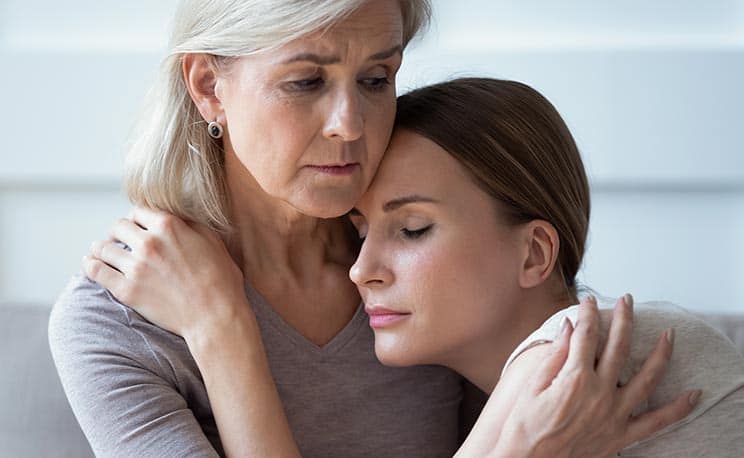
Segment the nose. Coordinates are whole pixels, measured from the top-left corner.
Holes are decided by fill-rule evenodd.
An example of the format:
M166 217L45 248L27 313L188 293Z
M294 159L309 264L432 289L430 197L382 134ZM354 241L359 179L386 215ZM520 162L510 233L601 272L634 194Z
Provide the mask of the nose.
M364 118L358 92L356 88L352 89L348 88L340 88L334 95L330 109L323 129L323 133L326 138L333 139L339 139L345 141L353 141L358 139L362 136L364 128Z
M393 280L393 275L391 269L384 263L381 250L374 247L369 241L369 235L362 246L359 254L355 262L350 269L349 274L350 279L356 284L358 288L377 288L390 285Z

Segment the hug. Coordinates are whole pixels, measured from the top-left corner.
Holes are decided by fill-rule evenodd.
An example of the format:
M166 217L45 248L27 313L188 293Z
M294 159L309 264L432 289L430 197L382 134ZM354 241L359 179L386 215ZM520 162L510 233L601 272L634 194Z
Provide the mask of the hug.
M575 278L583 259L590 216L590 191L582 160L572 136L555 107L527 84L486 78L466 78L436 84L396 97L395 78L408 43L430 20L431 8L426 0L184 1L178 6L170 48L127 157L126 188L135 209L115 223L108 240L97 242L53 309L49 340L59 374L79 423L98 456L615 456L736 456L744 446L737 424L744 414L744 362L729 341L686 312L669 305L635 304L629 294L612 303L581 295Z

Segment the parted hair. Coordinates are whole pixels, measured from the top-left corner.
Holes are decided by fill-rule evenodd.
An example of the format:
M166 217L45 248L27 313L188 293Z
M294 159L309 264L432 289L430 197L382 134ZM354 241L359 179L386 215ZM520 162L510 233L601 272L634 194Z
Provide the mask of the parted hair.
M155 83L147 96L144 110L132 137L125 165L124 184L127 195L133 203L171 212L185 219L202 223L225 234L231 227L228 210L228 197L225 179L222 143L211 138L207 132L207 125L189 95L182 71L182 58L189 53L203 53L213 56L217 64L230 58L249 55L276 48L314 32L326 30L346 18L368 0L182 0L177 8L167 56L162 63ZM400 0L403 22L404 47L429 21L431 16L430 0Z
M577 291L575 278L583 259L590 216L590 189L580 153L566 124L554 106L536 90L522 83L488 78L461 78L415 90L398 98L396 128L404 128L432 140L460 162L480 188L499 202L498 207L516 224L538 219L547 221L555 227L560 239L557 265L569 298L576 300Z

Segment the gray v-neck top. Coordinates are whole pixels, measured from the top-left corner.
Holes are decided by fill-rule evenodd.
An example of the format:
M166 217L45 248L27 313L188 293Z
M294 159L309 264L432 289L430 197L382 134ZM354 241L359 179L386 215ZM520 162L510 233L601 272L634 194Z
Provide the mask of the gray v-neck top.
M75 276L52 309L49 326L50 347L64 388L77 419L97 456L133 456L174 457L223 455L220 440L200 373L183 339L151 324L131 309L115 300L108 291L83 276ZM433 366L390 368L379 364L374 355L374 336L361 306L349 323L325 346L319 347L306 339L285 322L257 292L246 286L246 293L255 311L274 378L296 441L304 457L425 457L452 456L458 443L458 411L462 397L462 378L445 368Z

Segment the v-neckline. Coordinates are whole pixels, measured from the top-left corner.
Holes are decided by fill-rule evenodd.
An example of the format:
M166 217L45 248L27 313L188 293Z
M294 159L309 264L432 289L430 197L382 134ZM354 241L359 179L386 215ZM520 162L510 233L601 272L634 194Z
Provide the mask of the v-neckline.
M283 319L265 299L265 298L246 281L244 287L252 307L260 321L268 323L298 346L317 356L331 355L340 351L353 339L361 328L368 323L366 314L363 307L363 302L359 304L354 314L347 324L324 345L320 346L311 341Z

